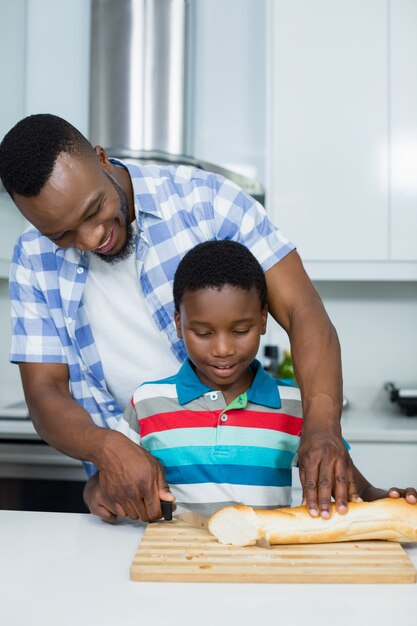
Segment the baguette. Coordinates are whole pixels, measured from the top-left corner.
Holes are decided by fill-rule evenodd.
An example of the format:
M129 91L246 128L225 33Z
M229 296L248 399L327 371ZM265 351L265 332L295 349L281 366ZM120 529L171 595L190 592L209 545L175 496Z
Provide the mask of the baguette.
M253 545L264 536L272 544L298 544L336 542L379 539L400 542L417 542L417 505L411 505L403 498L387 498L370 502L350 502L347 514L339 514L333 502L332 507L332 517L326 520L320 517L311 517L306 507L282 508L273 510L257 509L243 505L225 507L212 515L207 526L220 543L241 546Z

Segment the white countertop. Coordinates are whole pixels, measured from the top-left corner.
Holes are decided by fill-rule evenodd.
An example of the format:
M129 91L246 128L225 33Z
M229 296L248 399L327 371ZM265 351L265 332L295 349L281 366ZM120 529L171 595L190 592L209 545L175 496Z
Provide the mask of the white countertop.
M136 624L155 626L205 626L272 624L321 626L329 619L339 626L362 626L371 623L380 626L415 626L417 611L417 585L362 585L189 583L142 583L129 581L129 568L144 528L141 523L122 523L113 527L87 514L76 514L0 511L0 623L6 626L85 626L132 626ZM417 567L417 545L406 545L406 551Z
M404 416L395 405L391 407L378 410L364 409L352 409L348 408L343 411L341 423L342 427L343 435L349 443L356 442L368 442L417 443L417 416L411 417Z

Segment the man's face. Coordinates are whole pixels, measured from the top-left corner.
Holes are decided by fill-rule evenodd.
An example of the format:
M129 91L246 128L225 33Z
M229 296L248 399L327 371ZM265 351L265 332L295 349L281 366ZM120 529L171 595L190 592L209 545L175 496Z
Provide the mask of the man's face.
M112 174L113 169L107 160L92 156L74 156L67 153L60 153L51 176L37 196L27 198L18 194L14 195L13 200L26 219L60 248L74 247L80 250L93 251L105 261L114 262L123 258L131 251L134 234L130 223L134 217L134 211L129 206L127 195L123 188Z
M265 333L267 313L266 307L262 311L258 293L254 287L249 291L228 285L221 289L207 288L195 291L186 291L183 296L179 311L175 315L178 336L183 338L187 352L196 369L201 381L212 388L227 392L235 397L248 388L251 382L248 367L256 355L259 347L260 335Z

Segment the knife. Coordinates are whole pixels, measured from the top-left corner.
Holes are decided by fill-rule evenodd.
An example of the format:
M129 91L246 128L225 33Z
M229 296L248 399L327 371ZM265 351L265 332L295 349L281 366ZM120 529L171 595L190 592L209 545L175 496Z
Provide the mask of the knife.
M206 516L194 511L188 510L182 510L181 512L173 514L173 502L167 501L160 501L162 513L164 520L170 521L174 518L183 521L196 528L201 528L208 529L208 524L210 517Z
M210 517L191 510L184 510L177 514L173 515L173 502L161 501L161 507L164 520L170 521L174 518L182 521L196 528L201 528L208 529L208 524ZM256 543L257 546L265 549L271 549L271 545L267 538L263 535Z

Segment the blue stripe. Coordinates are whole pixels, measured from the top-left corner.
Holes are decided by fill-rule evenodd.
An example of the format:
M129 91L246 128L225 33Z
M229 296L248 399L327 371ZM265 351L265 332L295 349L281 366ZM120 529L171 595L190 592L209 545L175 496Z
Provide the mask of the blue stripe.
M258 486L291 486L291 470L268 468L270 467L258 467L238 465L189 465L185 466L165 467L165 472L168 484L191 484L208 482L215 483L244 484Z
M180 447L153 450L152 453L163 465L172 467L177 466L202 465L219 464L253 466L259 466L273 468L286 468L290 467L294 457L293 453L286 450L278 450L274 448L269 448L253 446L219 446L215 447L205 446L184 446Z

